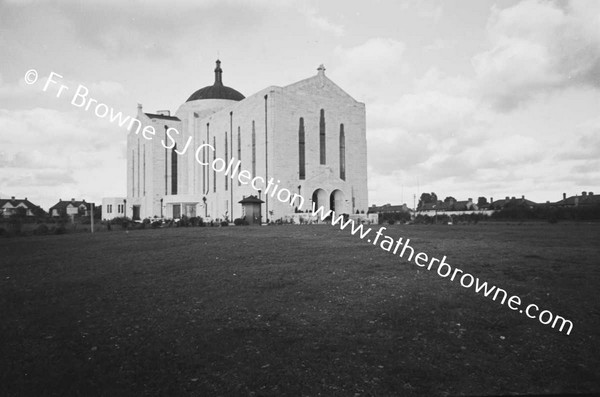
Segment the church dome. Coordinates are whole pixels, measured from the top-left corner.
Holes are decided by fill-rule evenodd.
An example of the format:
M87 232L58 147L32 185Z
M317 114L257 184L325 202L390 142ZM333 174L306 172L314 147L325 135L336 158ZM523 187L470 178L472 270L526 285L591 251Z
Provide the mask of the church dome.
M215 81L213 85L204 87L196 91L188 98L186 102L208 99L221 99L239 101L245 99L244 95L232 88L223 85L222 80L222 70L220 66L221 62L217 59L216 63L215 74Z

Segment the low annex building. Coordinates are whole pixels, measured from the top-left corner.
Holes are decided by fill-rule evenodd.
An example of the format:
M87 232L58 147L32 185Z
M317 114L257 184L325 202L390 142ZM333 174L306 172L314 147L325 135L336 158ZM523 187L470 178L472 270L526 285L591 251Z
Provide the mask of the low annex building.
M139 104L137 118L141 123L141 129L152 127L156 134L150 139L133 130L129 131L127 143L127 194L124 212L135 220L156 217L174 218L199 216L208 219L232 221L246 216L240 201L252 194L262 201L262 221L280 219L287 215L311 209L313 204L342 213L354 214L368 209L365 105L355 100L325 75L325 69L321 64L316 75L284 87L270 86L248 97L223 84L221 62L217 59L213 83L192 93L173 116L168 110L145 114ZM210 164L223 158L225 164L234 164L237 171L246 170L257 184L244 184L222 172L217 172ZM287 189L288 193L276 195L276 189ZM298 195L304 199L302 208Z

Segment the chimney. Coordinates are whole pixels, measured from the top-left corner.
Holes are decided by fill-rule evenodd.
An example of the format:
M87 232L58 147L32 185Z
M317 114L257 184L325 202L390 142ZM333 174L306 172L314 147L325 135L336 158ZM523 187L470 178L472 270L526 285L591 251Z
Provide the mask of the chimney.
M524 194L523 196L522 194L522 200L526 199L525 198Z
M589 193L588 191L588 196L593 196L594 194L594 193L590 191Z
M493 197L490 197L490 203L493 203L494 199L493 201Z
M76 200L73 198L71 198L71 202L74 202Z
M563 200L566 200L566 193L563 193Z
M15 200L15 196L13 196L12 195L11 200Z
M587 194L586 190L585 192L584 190L582 193L582 196L586 196Z
M506 196L505 199L507 202L509 200L509 196Z
M513 195L512 200L515 200L517 198L514 196Z

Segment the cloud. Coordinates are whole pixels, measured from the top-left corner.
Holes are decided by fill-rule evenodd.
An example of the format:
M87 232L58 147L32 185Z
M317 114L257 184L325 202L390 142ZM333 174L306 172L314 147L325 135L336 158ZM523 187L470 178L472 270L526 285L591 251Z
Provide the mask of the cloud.
M346 48L339 46L335 48L334 53L336 57L336 80L344 86L351 86L353 94L362 100L368 100L372 98L379 98L386 93L393 84L396 76L407 72L408 66L404 61L405 44L395 39L378 37L372 38L357 46Z
M427 19L431 19L435 23L439 22L443 15L443 8L442 4L436 5L434 3L421 0L405 0L400 3L400 8L405 10L410 9L415 10L417 16L421 18Z
M491 49L476 55L472 61L482 95L490 100L496 108L505 111L513 109L537 95L573 85L589 85L600 88L600 3L579 1L568 3L562 7L559 2L527 0L505 9L493 8L487 27Z
M43 192L59 191L70 196L98 191L98 186L114 186L114 177L120 180L125 177L118 172L124 168L125 161L114 154L122 152L126 142L127 131L119 128L108 122L78 111L67 112L42 108L35 108L28 110L10 110L0 109L0 131L10 131L3 138L2 152L0 154L0 167L6 171L0 179L0 183L14 195L51 198Z
M302 2L299 8L300 12L304 15L308 22L310 26L314 27L327 32L332 33L336 37L341 37L345 34L345 30L343 26L339 24L334 23L322 15L318 15L317 10L313 7L303 3Z
M596 118L579 124L573 129L572 136L577 138L571 139L566 141L560 151L556 154L555 159L560 161L563 160L596 160L600 158L600 118ZM590 172L592 169L588 169Z

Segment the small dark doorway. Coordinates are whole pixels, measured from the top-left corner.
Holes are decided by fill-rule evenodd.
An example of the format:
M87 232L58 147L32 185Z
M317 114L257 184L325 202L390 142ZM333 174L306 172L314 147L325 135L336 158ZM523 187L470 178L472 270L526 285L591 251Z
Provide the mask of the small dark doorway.
M133 208L133 213L132 220L140 220L140 205L134 205Z

